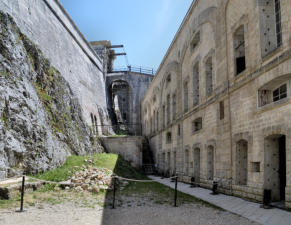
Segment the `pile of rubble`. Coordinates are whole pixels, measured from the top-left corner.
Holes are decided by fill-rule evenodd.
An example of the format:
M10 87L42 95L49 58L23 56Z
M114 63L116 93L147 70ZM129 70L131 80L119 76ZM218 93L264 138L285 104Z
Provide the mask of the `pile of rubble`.
M86 167L84 164L81 168L77 167L74 167L74 169L81 169L74 173L70 180L63 182L60 183L60 187L67 190L72 189L78 191L88 191L93 193L97 193L101 191L102 190L112 190L113 188L113 171L105 168L97 168L90 166ZM119 181L116 183L118 183L121 189L123 189L128 183L129 182L123 181Z

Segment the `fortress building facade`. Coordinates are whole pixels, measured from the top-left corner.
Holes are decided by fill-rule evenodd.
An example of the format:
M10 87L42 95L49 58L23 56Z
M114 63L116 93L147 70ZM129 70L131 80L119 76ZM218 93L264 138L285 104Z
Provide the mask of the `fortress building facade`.
M291 1L284 0L195 0L192 4L164 58L142 102L142 118L143 132L149 139L160 173L171 175L177 173L182 180L189 181L193 177L198 184L204 187L211 187L214 180L219 182L219 191L262 202L264 189L271 190L271 202L281 202L291 207L291 43Z
M187 182L193 181L203 187L211 188L214 181L218 181L219 191L262 202L264 190L270 190L272 201L291 208L291 0L197 0L193 2L162 62L155 76L154 71L129 67L125 70L113 71L114 53L110 41L88 42L63 8L58 0L0 0L0 6L0 136L0 179L14 175L23 170L37 172L55 168L63 163L68 155L93 153L103 150L96 137L122 132L132 135L142 135L148 138L155 162L160 173L166 175L178 174L180 180ZM144 140L131 138L121 143L109 138L106 142L108 146L118 147L118 153L128 156L136 155L135 162L142 164L143 146Z

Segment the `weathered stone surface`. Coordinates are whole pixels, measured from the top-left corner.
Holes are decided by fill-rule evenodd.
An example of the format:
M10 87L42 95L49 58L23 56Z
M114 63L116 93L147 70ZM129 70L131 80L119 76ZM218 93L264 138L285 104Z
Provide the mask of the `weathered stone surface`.
M70 85L72 91L79 102L82 110L82 115L86 123L93 127L90 115L92 113L96 118L99 125L103 124L108 125L108 117L106 101L106 94L103 67L103 63L101 59L97 57L90 45L65 11L58 0L43 0L39 1L29 0L0 0L0 10L10 14L15 19L16 23L22 32L39 47L44 54ZM102 135L102 130L100 130L99 135Z
M22 34L13 20L8 14L0 13L0 113L1 117L0 124L0 171L4 172L6 176L15 174L15 172L10 174L11 166L16 170L24 170L30 173L34 173L54 168L62 164L68 155L75 154L83 154L96 152L102 150L99 144L92 137L90 140L90 131L83 120L80 106L68 83L64 79L59 72L55 70L41 52L26 36Z
M101 137L102 144L106 150L107 152L121 155L124 159L130 162L132 166L136 167L140 167L142 166L143 154L142 155L143 149L143 145L144 139L143 137L135 136L134 137L130 136L125 136L127 137Z
M290 193L283 191L291 187L291 138L290 134L291 122L291 104L290 100L291 62L290 36L291 21L289 17L291 1L271 1L233 0L229 1L195 0L192 4L187 15L168 50L154 79L147 91L142 103L142 122L143 132L148 138L153 151L158 170L167 175L177 172L183 181L190 182L192 176L203 187L211 188L213 181L219 181L219 191L257 200L262 199L264 189L272 189L272 201L278 201L290 198ZM282 17L277 17L277 25L282 27L282 33L275 34L275 12ZM281 95L280 101L276 94L283 85L287 91ZM281 4L281 8L274 8L274 2ZM238 72L240 65L245 70ZM245 63L239 63L239 59L244 59ZM283 41L279 40L280 35Z

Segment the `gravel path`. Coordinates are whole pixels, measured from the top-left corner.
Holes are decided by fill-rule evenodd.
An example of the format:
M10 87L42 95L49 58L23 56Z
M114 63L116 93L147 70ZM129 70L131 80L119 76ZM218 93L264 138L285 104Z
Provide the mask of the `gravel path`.
M72 203L65 203L58 205L42 205L42 207L32 207L23 213L17 213L10 211L0 210L0 224L3 225L213 225L255 225L256 223L236 215L226 212L203 206L199 204L185 204L176 208L165 204L163 205L152 203L147 203L141 206L134 205L132 206L125 205L116 209L105 208L105 210L99 206L94 209L77 206Z

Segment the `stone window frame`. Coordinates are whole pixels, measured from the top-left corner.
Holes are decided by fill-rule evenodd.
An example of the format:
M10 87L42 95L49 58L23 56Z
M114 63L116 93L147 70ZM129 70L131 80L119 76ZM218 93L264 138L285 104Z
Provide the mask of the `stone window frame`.
M157 109L156 114L156 131L159 131L159 115L160 117L159 113L159 109Z
M167 133L166 131L166 143L168 144L172 143L172 132L168 131Z
M177 136L180 137L181 135L181 124L178 124L177 127Z
M275 54L282 49L283 43L283 35L282 16L282 4L281 0L272 0L274 5L274 14L272 15L274 18L274 28L273 32L275 33L276 41L276 46L272 48L273 49L267 52L264 52L263 45L263 35L265 35L265 33L262 33L261 17L261 7L259 1L261 1L262 0L257 0L258 13L259 29L260 38L261 54L262 61L268 60L271 57ZM279 22L277 21L276 12L276 1L279 2L279 7L280 11L278 15L279 15ZM280 31L278 33L277 27L278 25L280 27Z
M225 118L225 107L224 100L220 100L222 101L219 101L219 120L224 120Z
M190 40L191 40L190 43L190 49L192 55L198 48L201 43L202 37L202 29L197 29L199 30L194 31L192 36ZM199 34L199 38L198 36Z
M234 162L235 166L235 184L241 186L247 186L248 184L249 178L250 166L251 166L250 161L250 155L248 147L249 147L249 144L247 140L243 138L236 140L235 145L235 158ZM243 181L238 178L238 177L242 177L237 175L239 174L238 169L239 169L237 163L239 163L243 160L240 157L239 150L240 148L238 147L244 144L246 144L246 165L247 163L245 170L246 168L246 178L245 182L241 182Z
M155 103L156 101L156 95L154 95L152 99L152 102Z
M260 110L266 109L273 106L287 102L290 100L291 92L291 74L286 74L288 75L283 75L270 80L260 87L257 91L257 109ZM287 88L287 92L286 97L282 98L277 101L273 101L273 91L285 84L286 84Z
M172 120L174 121L176 119L177 115L177 91L175 91L177 90L173 91L171 100L172 106Z
M165 128L166 126L166 106L165 102L162 106L162 127Z
M171 122L171 95L170 93L166 95L166 122L167 120L166 124L169 125Z
M288 94L288 90L287 83L284 83L282 84L278 87L273 90L272 89L273 98L273 102L277 102L285 98L287 98ZM275 92L278 91L278 94L275 95ZM286 89L285 91L281 89L283 89L283 86L285 90ZM279 99L274 99L277 98Z
M193 61L192 66L192 93L193 101L192 99L193 106L196 106L200 104L200 100L201 94L200 95L201 87L200 89L201 77L201 71L200 58L199 56ZM198 67L198 74L194 72L196 72L196 67ZM194 81L197 81L198 79L198 84Z
M191 158L190 156L191 152L191 149L189 145L186 145L184 148L184 164L183 162L184 166L183 164L184 170L185 171L184 174L185 176L189 176L190 170L190 164L191 160L190 162Z
M254 161L260 161L261 159L262 158L257 158L257 156L253 157L251 157L251 153L253 152L253 134L250 132L244 132L240 133L237 133L232 136L232 153L234 158L236 158L236 143L241 140L245 140L248 144L247 148L248 150L248 155L250 156L248 159L247 171L248 171L247 179L249 180L249 174L251 171L251 160ZM234 163L232 168L234 180L236 181L236 167Z
M189 111L189 76L188 76L184 79L183 84L183 112L185 113ZM186 103L185 98L185 87L187 84L187 106L186 108L185 101Z
M202 116L200 117L198 117L193 120L191 124L191 128L192 134L195 134L199 132L203 129L203 121Z
M204 148L206 152L207 155L206 160L207 164L206 165L206 169L208 170L208 151L210 147L212 147L213 153L213 175L212 180L208 178L208 171L206 173L206 178L208 181L212 181L216 179L216 168L217 164L216 166L217 161L216 152L217 151L216 140L214 139L210 139L208 140L207 140Z
M244 24L240 24L242 25L238 27L233 34L233 50L234 68L234 74L236 77L240 75L244 72L246 71L246 38L246 29ZM238 50L243 44L244 60L244 69L239 71L238 68L238 63L237 59L236 54ZM238 36L238 32L242 29L243 31L243 41L239 46L235 46L236 35L237 36ZM242 58L241 56L240 58Z
M249 52L248 49L248 25L249 23L247 14L245 14L241 16L241 17L231 28L231 35L232 41L231 39L232 45L232 53L233 53L231 61L232 59L233 61L233 78L235 79L241 77L241 75L245 74L248 69L248 60L247 60L249 55L248 52ZM235 57L234 40L234 36L236 32L242 25L244 28L244 33L245 51L245 70L239 74L236 74L236 61Z
M171 73L167 73L165 81L165 87L168 88L169 87L171 82L172 82L172 74Z
M204 58L203 61L203 63L205 71L205 85L206 89L205 93L206 97L210 97L213 94L215 86L216 81L215 77L216 79L215 66L215 49L212 48L207 54ZM211 58L212 64L212 89L211 93L207 94L207 81L206 66L207 62L209 59L210 58Z

